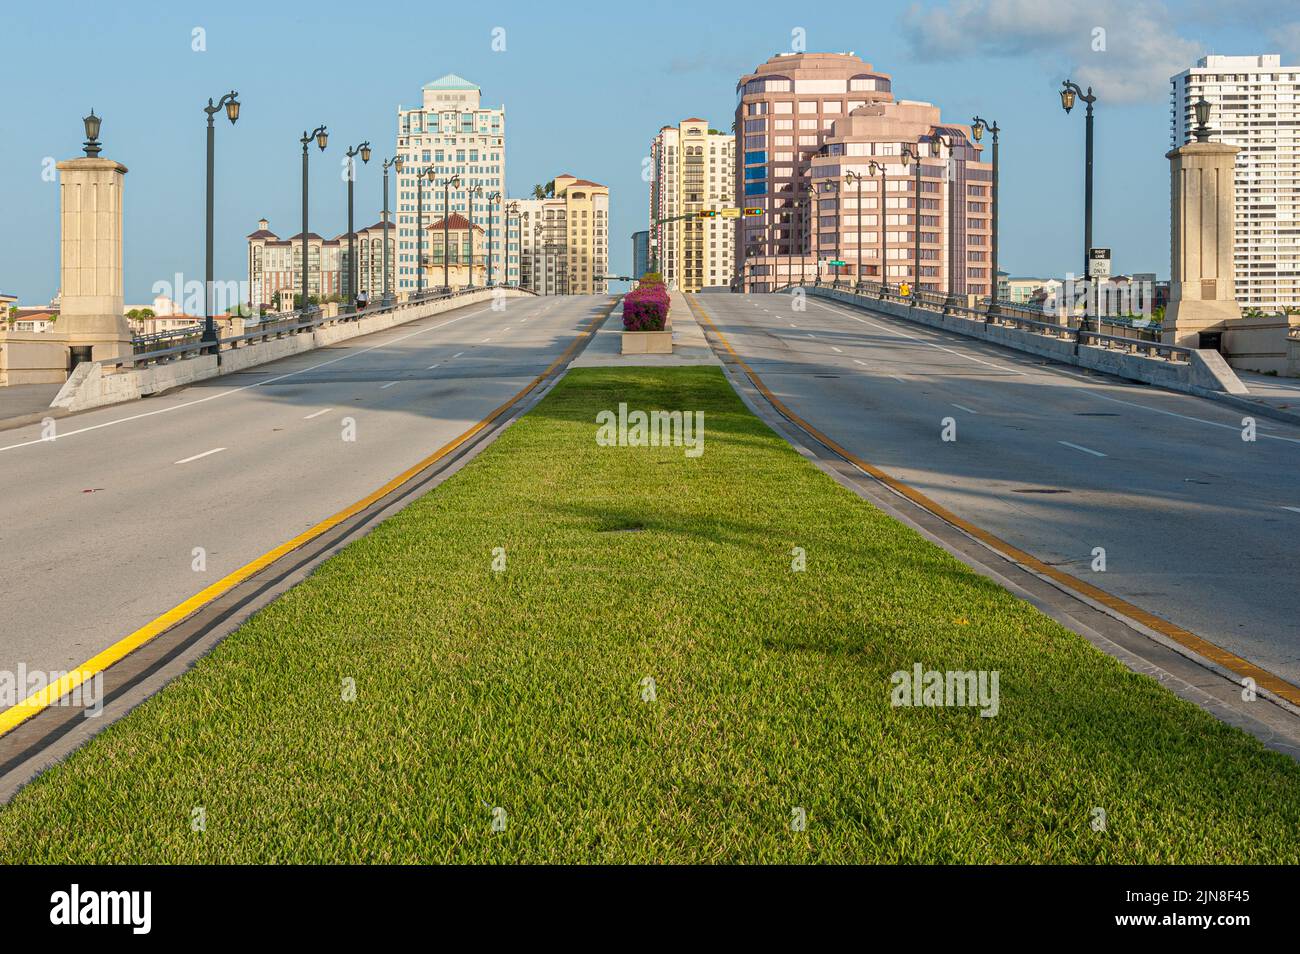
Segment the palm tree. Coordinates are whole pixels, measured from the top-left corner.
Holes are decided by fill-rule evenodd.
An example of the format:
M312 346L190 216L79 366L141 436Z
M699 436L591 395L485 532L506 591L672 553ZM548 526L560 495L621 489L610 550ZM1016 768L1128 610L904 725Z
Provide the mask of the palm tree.
M532 192L534 199L542 199L546 198L546 188L540 184L536 184L533 188Z

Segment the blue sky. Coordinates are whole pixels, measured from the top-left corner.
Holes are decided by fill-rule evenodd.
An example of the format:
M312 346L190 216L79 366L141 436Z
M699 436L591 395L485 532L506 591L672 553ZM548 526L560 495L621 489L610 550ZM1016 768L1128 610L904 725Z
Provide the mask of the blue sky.
M445 6L408 4L88 3L72 0L56 15L33 4L13 4L5 14L7 93L0 106L0 289L34 305L46 303L58 285L57 184L42 179L43 162L80 155L81 118L93 106L103 118L104 155L126 164L126 298L146 304L155 281L203 277L204 104L234 86L244 106L239 123L217 127L216 278L244 280L244 237L264 215L282 235L296 231L300 213L300 135L321 122L332 136L326 153L312 152L312 230L337 235L346 225L345 187L338 174L345 146L369 138L381 158L394 152L396 107L419 102L421 84L453 71L482 85L485 102L507 106L507 191L516 196L564 171L605 183L613 190L612 267L619 274L630 270L630 234L646 225L647 192L639 172L657 128L695 114L728 129L734 107L736 78L777 52L789 51L799 29L810 51L853 51L893 77L896 97L934 101L955 122L979 113L1002 124L1002 265L1015 274L1059 274L1076 267L1081 251L1083 121L1079 110L1066 117L1055 92L1066 75L1098 86L1095 244L1114 247L1116 270L1168 272L1168 76L1205 53L1281 52L1289 63L1300 59L1300 7L1271 0L1101 0L1068 6L1055 0L951 0L947 2L832 4L674 2L632 5L572 2L559 6L506 2ZM357 174L357 225L377 220L382 198L378 161ZM505 52L491 48L496 27L505 28ZM206 51L192 50L195 27L205 32ZM1106 50L1092 50L1096 29L1105 29Z

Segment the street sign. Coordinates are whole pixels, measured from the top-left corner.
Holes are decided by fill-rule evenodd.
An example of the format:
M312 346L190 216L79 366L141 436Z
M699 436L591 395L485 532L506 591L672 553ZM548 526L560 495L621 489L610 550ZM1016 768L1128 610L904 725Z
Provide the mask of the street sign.
M727 218L734 218L741 217L742 211L740 208L724 208L720 210L722 217Z
M1108 278L1111 273L1111 248L1090 248L1088 256L1089 260L1089 277L1096 278Z
M830 260L828 264L833 267L842 267L846 265L846 262L841 260Z

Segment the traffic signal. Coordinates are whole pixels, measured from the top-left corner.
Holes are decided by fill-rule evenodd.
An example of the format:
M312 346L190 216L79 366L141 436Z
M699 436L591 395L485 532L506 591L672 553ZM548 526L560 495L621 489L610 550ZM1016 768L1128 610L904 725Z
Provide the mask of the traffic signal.
M763 214L763 209L756 207L747 207L743 210L746 216L759 216Z
M698 216L702 218L709 218L716 217L719 213L715 210L703 210L698 212Z

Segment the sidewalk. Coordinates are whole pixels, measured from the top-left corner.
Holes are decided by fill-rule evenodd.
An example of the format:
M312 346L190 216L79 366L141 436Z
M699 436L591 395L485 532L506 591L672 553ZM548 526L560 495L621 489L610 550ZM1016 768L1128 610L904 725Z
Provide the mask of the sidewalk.
M622 314L621 307L612 312L581 355L572 363L571 367L632 367L637 366L658 367L704 365L721 366L706 340L703 331L695 320L682 292L670 291L670 313L672 324L673 353L669 355L621 355Z
M0 388L0 429L19 426L38 421L45 417L61 417L66 415L66 411L50 407L50 403L62 388L62 383L15 385Z

